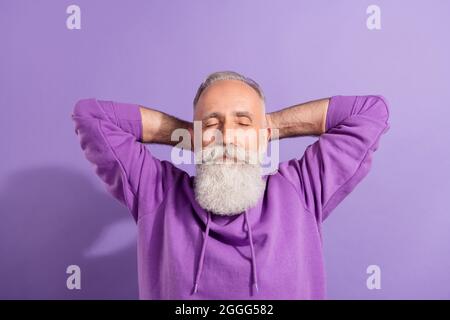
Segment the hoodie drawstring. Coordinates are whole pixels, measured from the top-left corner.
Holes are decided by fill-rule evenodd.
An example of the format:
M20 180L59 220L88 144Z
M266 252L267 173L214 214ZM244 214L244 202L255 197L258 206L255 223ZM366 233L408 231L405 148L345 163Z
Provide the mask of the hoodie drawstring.
M199 261L197 268L197 272L195 281L193 289L193 294L198 292L198 287L200 278L203 268L206 247L209 235L211 216L211 214L208 210L208 215L205 234L204 237L201 251ZM256 260L252 233L249 221L248 216L247 210L245 210L244 215L247 226L251 252L252 265L253 285L256 293L260 291L259 290L257 279L257 273Z
M200 256L199 261L197 268L197 272L194 286L193 291L194 294L198 291L198 287L199 281L203 268L204 259L207 241L208 241L210 225L211 215L211 214L208 210L208 216L207 220L206 229Z
M256 291L257 292L259 291L257 279L257 275L256 260L254 247L252 233L248 217L247 209L244 213L247 226L250 243L251 254L252 260L253 280L253 284Z

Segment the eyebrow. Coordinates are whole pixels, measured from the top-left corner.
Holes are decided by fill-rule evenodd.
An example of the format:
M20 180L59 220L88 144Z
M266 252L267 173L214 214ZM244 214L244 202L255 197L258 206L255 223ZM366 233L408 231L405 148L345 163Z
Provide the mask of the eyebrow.
M236 111L238 112L234 112L235 116L240 117L246 117L250 119L251 121L253 117L253 116L250 112L246 111Z
M213 112L209 114L203 118L202 117L202 121L205 121L211 118L219 118L222 114L217 112Z

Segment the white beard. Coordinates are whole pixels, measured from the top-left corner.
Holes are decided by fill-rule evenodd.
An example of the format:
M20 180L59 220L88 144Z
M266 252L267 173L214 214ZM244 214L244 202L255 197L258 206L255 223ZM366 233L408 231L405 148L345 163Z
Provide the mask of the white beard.
M217 145L203 149L203 159L202 163L196 165L196 175L194 179L194 188L196 200L202 208L218 215L236 215L257 204L265 189L265 182L262 177L262 170L260 164L254 161L257 155L248 153L243 149L234 145L229 144L226 146L219 146ZM224 152L227 156L227 161L222 159Z

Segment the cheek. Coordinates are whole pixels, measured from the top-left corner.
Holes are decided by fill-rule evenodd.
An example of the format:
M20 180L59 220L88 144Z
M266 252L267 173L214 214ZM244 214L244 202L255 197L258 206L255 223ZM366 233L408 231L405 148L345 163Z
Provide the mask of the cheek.
M253 150L251 151L257 150L258 146L258 129L252 128L250 128L250 129L238 131L237 135L236 136L238 145L248 150Z
M214 142L218 144L221 138L221 132L216 129L210 128L212 129L205 129L202 133L202 142L203 146L206 146Z

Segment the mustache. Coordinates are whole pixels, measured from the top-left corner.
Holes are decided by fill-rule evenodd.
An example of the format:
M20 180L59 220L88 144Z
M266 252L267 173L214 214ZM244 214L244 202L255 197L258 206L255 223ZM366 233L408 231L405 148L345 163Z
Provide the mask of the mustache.
M211 164L224 163L226 160L223 159L224 157L228 159L228 163L230 160L237 163L258 164L258 153L254 151L246 150L245 148L238 146L234 144L226 144L224 145L215 145L204 148L197 154L197 157L201 157L201 164Z

